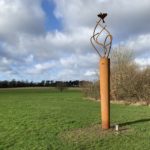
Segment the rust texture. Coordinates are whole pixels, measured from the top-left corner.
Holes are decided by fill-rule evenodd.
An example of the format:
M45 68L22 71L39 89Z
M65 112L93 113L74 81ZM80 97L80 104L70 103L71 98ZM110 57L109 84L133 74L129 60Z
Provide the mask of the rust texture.
M101 13L97 15L99 18L94 29L92 37L90 39L91 43L95 50L98 54L100 58L100 90L101 108L101 119L102 129L109 129L110 127L110 61L109 56L111 48L112 42L112 36L108 30L106 29L105 20L104 20L107 15L107 13ZM103 35L103 41L101 38ZM98 28L100 29L98 32Z
M104 129L108 129L110 126L110 93L109 95L110 91L110 59L106 58L101 58L100 61L100 87L101 103L101 116L102 128Z

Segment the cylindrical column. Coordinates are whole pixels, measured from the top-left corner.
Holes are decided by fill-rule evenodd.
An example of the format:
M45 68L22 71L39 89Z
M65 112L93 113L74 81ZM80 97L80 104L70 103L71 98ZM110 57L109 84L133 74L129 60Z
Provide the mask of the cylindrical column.
M101 117L102 125L102 129L108 129L110 126L110 59L108 58L101 58L100 61L100 93L101 99L100 97L101 101Z

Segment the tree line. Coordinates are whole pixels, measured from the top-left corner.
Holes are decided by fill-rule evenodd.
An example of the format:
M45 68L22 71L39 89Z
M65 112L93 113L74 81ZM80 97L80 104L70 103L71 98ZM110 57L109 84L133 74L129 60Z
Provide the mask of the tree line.
M61 81L47 80L43 80L39 82L30 81L32 82L30 82L26 80L27 81L21 80L23 81L19 81L14 79L10 81L6 80L2 81L0 81L0 88L11 88L26 87L78 87L86 82L89 82L87 81L81 81L77 80L71 81Z

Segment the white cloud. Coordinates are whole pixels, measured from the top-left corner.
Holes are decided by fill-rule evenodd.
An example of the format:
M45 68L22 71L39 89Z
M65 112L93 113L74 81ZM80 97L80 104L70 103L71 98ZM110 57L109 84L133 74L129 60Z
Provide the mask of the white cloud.
M127 38L133 35L141 34L143 33L150 32L149 23L150 25L149 13L150 15L150 1L148 0L138 1L140 0L121 0L123 1L117 0L107 0L103 1L99 0L92 1L90 0L86 0L86 2L83 0L61 0L63 1L58 0L54 0L56 4L55 14L57 18L62 18L64 25L66 30L75 30L79 27L84 26L92 27L94 26L97 19L97 15L100 11L104 12L108 12L108 16L106 19L109 28L113 34L116 40L123 39Z
M32 63L34 60L34 56L31 54L25 58L25 62L28 63Z
M149 65L150 67L150 58L137 58L136 57L135 62L142 67L148 66Z
M128 39L126 43L126 46L127 44L130 48L143 51L146 50L149 52L150 52L150 44L149 46L150 40L150 33L148 34L144 34L131 38Z
M67 55L72 54L70 55L77 53L84 53L91 52L91 50L89 50L89 46L91 46L89 41L90 37L91 29L89 28L81 28L76 31L68 32L62 32L58 31L52 32L48 32L47 34L39 36L21 34L19 38L17 43L12 45L8 44L4 44L5 50L5 51L15 57L17 55L23 56L26 55L28 56L31 52L35 59L39 60L56 59L60 58L67 54Z
M125 44L123 45L126 45L130 48L134 50L136 56L139 57L144 57L144 59L146 58L150 58L150 44L149 46L150 40L150 34L144 34L134 37L130 38L126 41L122 42Z
M69 29L73 30L77 28L82 26L86 26L90 24L92 25L91 18L94 22L95 21L96 17L93 18L94 15L98 13L99 9L98 7L97 7L99 3L96 1L86 0L86 2L83 0L73 0L69 1L65 0L61 1L57 0L54 0L56 4L55 14L57 18L62 18L63 20L64 25L65 29Z
M10 61L5 57L0 57L0 73L2 71L3 72L11 70L10 69L9 64L10 66L11 61Z
M1 63L7 65L11 63L6 57L2 57Z
M60 64L65 68L70 68L80 70L78 69L82 69L85 68L83 69L91 68L96 69L96 65L94 64L98 63L99 58L98 57L96 54L92 53L86 53L85 55L75 54L65 58L61 58L60 60Z
M55 66L56 65L52 62L48 63L50 62L46 62L46 63L39 64L35 64L34 66L30 68L25 71L27 74L39 74L44 73L44 72L49 70L51 68Z
M5 41L13 43L17 42L18 35L19 37L21 33L36 34L36 35L40 33L40 34L44 32L44 14L40 6L41 0L31 0L33 1L27 0L1 0L0 3L0 39Z
M87 76L95 76L96 75L96 71L93 71L87 70L84 75Z
M150 0L145 0L141 1L137 0L129 1L131 0L96 0L94 1L90 0L84 1L86 0L53 0L56 6L54 14L62 22L63 30L45 31L44 27L45 23L45 15L41 5L42 0L0 0L0 53L1 57L0 64L0 73L10 77L12 73L16 74L13 77L34 79L35 76L37 80L47 78L68 80L71 79L92 79L92 76L97 68L99 59L92 46L91 45L89 40L92 34L93 29L96 22L99 11L108 12L108 16L106 20L109 29L113 35L114 44L117 45L121 42L133 49L135 49L137 58L141 58L140 61L136 58L136 62L142 62L143 65L149 63L150 53L150 47L148 43L150 43L150 21L149 17L150 11ZM147 62L143 61L145 57L148 61Z

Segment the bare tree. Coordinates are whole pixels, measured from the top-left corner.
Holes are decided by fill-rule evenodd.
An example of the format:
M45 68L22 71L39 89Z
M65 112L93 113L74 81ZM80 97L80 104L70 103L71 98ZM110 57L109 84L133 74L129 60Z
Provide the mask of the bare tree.
M140 66L135 63L134 58L134 54L133 50L123 46L120 46L112 50L111 59L111 77L110 81L111 91L111 99L114 100L125 100L133 102L138 101L147 102L145 103L150 104L150 65L145 68L140 68ZM97 99L99 99L99 76L97 73L97 81L91 82L84 82L86 83L82 86L83 88L83 92L85 96L90 97Z
M56 86L57 89L61 92L63 92L67 87L66 83L62 81L57 81Z
M111 95L113 99L118 100L123 100L125 99L137 101L149 101L150 97L149 96L150 90L149 92L150 86L150 77L149 79L150 74L149 67L146 68L148 69L142 69L135 63L134 58L134 54L132 50L128 48L124 47L119 47L115 49L114 48L112 55L111 79Z

